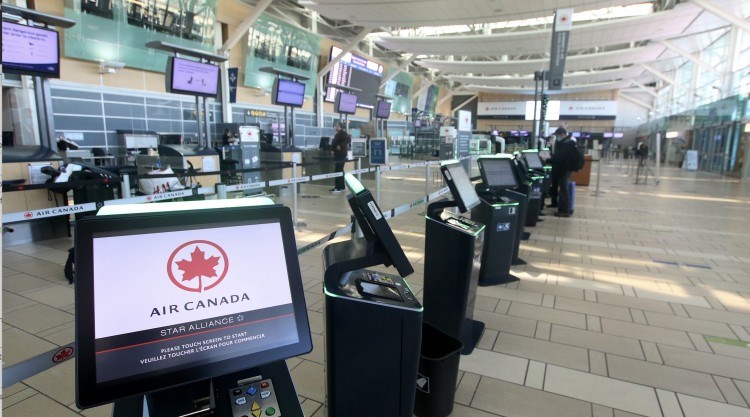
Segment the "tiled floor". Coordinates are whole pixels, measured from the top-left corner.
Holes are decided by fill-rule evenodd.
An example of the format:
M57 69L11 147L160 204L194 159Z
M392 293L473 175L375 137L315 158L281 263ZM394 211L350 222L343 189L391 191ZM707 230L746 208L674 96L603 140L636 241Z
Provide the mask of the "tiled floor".
M531 239L522 243L521 256L529 264L512 270L521 282L479 289L474 317L487 325L484 335L473 355L462 357L453 416L584 416L599 417L654 416L750 416L750 221L750 183L702 173L663 169L660 184L635 185L624 169L613 164L602 167L601 196L593 197L596 169L590 187L578 187L574 217L563 219L548 216L531 231ZM70 240L63 239L3 248L3 352L5 367L73 340L74 298L61 269ZM313 353L288 361L306 416L325 417L323 336L325 331L321 247L300 256L314 344ZM111 407L79 411L74 404L74 367L71 361L3 390L3 416L107 416ZM349 211L343 194L329 195L330 185L301 185L297 244L301 247L349 223ZM422 292L424 264L424 206L391 220L391 225L417 271L407 279L415 291ZM391 172L382 179L381 208L390 208L414 201L425 193L424 167ZM432 192L440 187L432 171L427 188ZM277 201L291 205L286 191ZM375 182L366 177L365 184L372 189Z

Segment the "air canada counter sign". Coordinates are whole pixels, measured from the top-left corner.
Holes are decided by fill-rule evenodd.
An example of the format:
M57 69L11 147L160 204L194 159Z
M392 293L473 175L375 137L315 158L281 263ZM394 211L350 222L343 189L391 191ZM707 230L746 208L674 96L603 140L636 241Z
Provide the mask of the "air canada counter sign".
M202 292L207 291L215 287L226 277L229 266L229 260L225 251L218 245L208 240L194 240L185 243L176 248L171 254L167 263L167 273L173 284L184 291L195 292Z

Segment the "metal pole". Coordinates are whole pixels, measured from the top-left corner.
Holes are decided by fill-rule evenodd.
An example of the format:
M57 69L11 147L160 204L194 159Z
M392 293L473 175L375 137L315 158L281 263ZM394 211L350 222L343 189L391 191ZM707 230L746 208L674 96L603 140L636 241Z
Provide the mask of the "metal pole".
M358 157L357 160L356 168L358 172L357 175L358 180L361 182L361 171L360 173L361 167L361 157Z
M195 96L195 105L196 117L197 127L198 143L202 145L203 145L202 138L203 137L202 130L202 120L200 107L199 96Z
M376 168L375 176L376 182L376 200L380 205L380 179L381 181L380 174L380 168L379 164Z
M298 207L298 202L297 198L298 198L296 178L297 178L297 162L293 162L293 179L296 180L292 183L293 201L293 224L296 229L298 222L298 217L297 213Z
M129 174L125 174L122 176L121 191L122 198L130 198L131 196L130 176Z
M600 196L599 195L599 190L601 174L601 164L602 166L601 160L601 156L597 161L597 172L596 189L593 195L596 197Z
M216 184L216 188L217 198L221 200L226 199L227 199L227 195L226 184L224 184L218 183L220 184Z
M425 195L429 195L430 185L429 187L430 175L430 164L428 160L426 164L425 184Z
M660 171L661 149L661 134L657 132L656 137L656 169L655 180L657 185L659 184L660 178Z
M211 147L210 130L210 126L209 122L210 120L207 103L207 100L204 96L203 101L203 112L205 119L205 123L204 128L206 139L206 146L210 148Z

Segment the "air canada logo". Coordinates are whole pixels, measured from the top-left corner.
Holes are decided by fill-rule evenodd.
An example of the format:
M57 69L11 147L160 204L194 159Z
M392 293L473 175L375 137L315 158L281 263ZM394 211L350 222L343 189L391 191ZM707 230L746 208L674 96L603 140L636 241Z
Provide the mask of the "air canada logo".
M194 240L181 245L172 252L167 264L167 272L171 281L180 289L192 292L201 292L209 290L219 284L226 276L230 264L226 253L221 247L214 243L206 240Z
M28 211L24 213L24 218L29 219L33 217L33 213Z

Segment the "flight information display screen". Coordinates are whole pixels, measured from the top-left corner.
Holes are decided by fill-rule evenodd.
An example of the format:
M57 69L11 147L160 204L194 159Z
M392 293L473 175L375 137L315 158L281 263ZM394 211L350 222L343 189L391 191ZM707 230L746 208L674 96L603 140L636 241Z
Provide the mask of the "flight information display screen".
M53 30L43 29L2 21L2 64L4 72L55 78L59 78L60 73L59 40L59 33Z
M383 72L383 65L360 56L348 52L342 59L331 68L327 79L328 84L336 84L356 88L362 91L356 93L358 98L357 106L370 109L374 108L377 100L376 96L379 92L381 80ZM325 100L329 102L334 102L339 89L330 86L326 89ZM331 49L331 60L335 58L343 51L334 45Z

